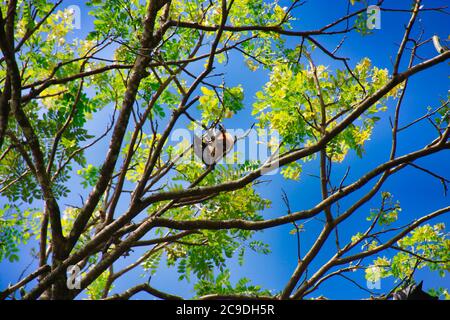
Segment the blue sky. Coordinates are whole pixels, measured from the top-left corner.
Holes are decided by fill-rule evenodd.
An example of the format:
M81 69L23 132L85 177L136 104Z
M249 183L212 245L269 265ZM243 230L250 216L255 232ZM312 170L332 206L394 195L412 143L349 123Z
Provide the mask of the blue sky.
M248 252L244 266L238 266L235 260L231 261L232 280L236 280L242 277L250 278L254 284L277 291L282 289L294 270L297 262L296 237L288 233L293 226L287 225L279 228L258 233L255 237L268 243L273 251L268 257ZM385 184L382 190L391 192L401 204L402 208L399 225L449 204L449 196L444 197L440 181L412 168L407 168L396 174ZM373 34L364 37L353 32L337 54L350 58L350 65L354 66L360 59L368 56L377 67L390 69L410 14L404 13L381 12L381 30L374 30ZM286 214L286 209L281 199L281 187L286 191L293 211L307 209L320 202L320 188L318 179L311 176L318 173L317 161L304 164L302 178L297 182L284 180L278 175L268 177L271 181L258 187L262 195L272 200L272 207L264 212L265 219ZM449 83L448 77L449 71L448 64L441 64L413 77L404 100L400 125L405 124L425 114L428 106L437 107L442 99L446 99ZM391 142L391 131L388 117L394 113L392 103L374 130L371 140L367 142L365 155L361 160L352 152L343 163L334 166L334 182L339 181L349 165L351 168L347 181L353 181L388 158ZM225 82L230 86L242 84L245 91L245 109L235 118L223 122L227 128L249 128L254 121L250 114L256 91L260 90L268 79L268 73L262 69L252 73L245 65L240 55L234 53L230 62L226 67ZM316 29L344 15L347 8L346 1L311 1L295 11L295 15L299 20L292 25L298 30ZM436 136L429 123L424 122L399 135L399 155L421 148ZM188 297L193 295L192 287L193 283L179 282L176 268L168 269L163 266L152 279L151 284L158 289ZM342 278L335 278L323 284L313 296L323 294L333 299L346 298L355 299L367 297L367 293ZM345 222L339 231L343 241L367 227L365 219L370 209L379 206L380 196L376 197L356 212L354 217ZM4 261L0 265L0 289L10 282L16 282L21 272L31 261L29 252L34 243L22 247L20 262L14 265ZM445 15L433 13L422 13L420 22L425 28L424 40L436 34L445 39L450 29L450 19ZM449 150L421 159L417 163L439 174L448 176L450 165ZM301 236L301 250L304 254L313 242L323 226L319 221L313 220L305 225L306 231ZM424 280L425 289L439 286L450 287L450 277L443 278L424 270L417 273L416 280ZM74 31L73 37L82 37L92 30L92 17L87 15L88 9L77 1L65 1L62 8L75 4L80 5L82 13L81 30ZM114 292L120 292L147 279L141 277L142 271L138 270L130 273L117 283ZM332 236L311 266L311 273L333 254L335 249L334 240ZM106 125L104 120L111 110L106 108L87 125L95 133L101 133ZM108 144L104 143L98 145L89 159L92 164L101 164ZM60 202L78 204L79 180L75 176L71 182L74 192L67 201ZM341 36L316 38L328 48L333 48L341 41ZM318 53L315 62L334 68L342 66ZM429 45L422 48L419 54L424 57L432 57L436 51ZM355 195L341 202L343 209L368 189L364 188ZM390 291L392 283L391 279L384 279L380 292ZM425 7L443 6L447 1L424 1ZM349 276L364 286L363 273L357 272ZM398 8L398 1L385 1L385 7ZM131 262L122 258L117 262L116 270ZM300 43L299 38L288 38L288 44L294 46ZM432 222L448 222L448 215ZM150 298L143 294L135 298ZM406 58L400 66L405 67ZM417 35L417 26L412 35ZM387 251L388 256L394 252Z

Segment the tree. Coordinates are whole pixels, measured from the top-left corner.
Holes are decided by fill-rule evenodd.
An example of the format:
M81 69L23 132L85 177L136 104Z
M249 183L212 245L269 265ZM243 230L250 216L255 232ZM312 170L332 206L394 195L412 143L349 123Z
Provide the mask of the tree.
M286 5L258 0L186 1L171 0L125 1L89 1L94 28L82 38L72 37L74 15L60 1L34 0L3 0L0 15L1 80L0 115L0 187L3 205L0 211L0 258L15 263L21 257L21 243L37 240L37 268L17 283L3 289L2 298L14 297L20 288L24 299L75 299L83 292L93 299L127 299L142 291L161 299L181 299L172 288L155 288L147 282L112 295L113 284L135 267L152 276L159 268L176 267L182 282L194 275L197 299L232 298L310 299L322 283L337 276L354 281L345 274L362 269L370 282L386 276L400 280L394 288L377 298L386 298L411 281L416 270L426 267L442 273L449 270L450 242L443 223L430 224L430 220L441 217L450 210L448 205L399 226L400 204L384 186L398 172L411 167L439 180L447 191L447 178L415 162L433 154L439 159L449 147L448 100L408 124L401 121L410 78L431 68L440 68L450 57L450 51L443 46L436 53L430 35L418 21L423 13L441 15L444 8L426 8L417 0L401 8L391 8L379 0L381 11L410 16L389 69L375 67L369 56L357 61L338 54L348 37L370 37L364 1L349 1L346 14L328 24L311 29L296 28L296 19L302 16L303 1L286 1ZM250 109L244 105L245 84L227 85L226 75L237 71L227 65L236 59L255 72L263 70L270 79L257 93L251 110L258 134L278 134L280 139L267 142L272 155L265 161L252 159L239 163L203 163L193 156L192 140L172 141L178 128L216 130L219 124ZM229 260L235 257L243 264L246 248L264 254L271 252L265 243L253 237L263 230L276 228L293 224L293 235L298 241L298 263L280 293L264 289L243 278L233 285ZM257 191L268 170L280 167L283 178L302 181L302 167L308 163L317 168L321 200L311 208L292 212L289 196L282 196L287 210L270 219L264 213L271 203ZM376 167L364 155L364 147L387 110L393 110L391 155ZM398 135L427 120L431 123L434 137L425 147L401 154ZM339 178L333 168L345 162L351 152L365 160L364 173L348 182L349 169ZM309 247L299 244L308 234L304 225L309 218L321 222L321 231ZM327 252L327 260L318 267L313 263L327 242L336 242L335 252ZM104 145L107 150L99 166L89 161ZM350 229L345 223L356 218L365 229ZM82 274L79 286L70 287L73 272ZM130 266L117 270L117 260L126 257ZM378 203L378 208L365 213L367 203ZM104 132L96 120L109 119ZM388 248L399 252L391 257L382 255ZM81 205L65 204L81 195ZM138 247L146 250L139 257L133 251ZM75 175L81 176L81 186L73 183ZM329 39L343 39L331 48ZM351 238L338 235L343 229ZM249 131L234 139L245 139Z

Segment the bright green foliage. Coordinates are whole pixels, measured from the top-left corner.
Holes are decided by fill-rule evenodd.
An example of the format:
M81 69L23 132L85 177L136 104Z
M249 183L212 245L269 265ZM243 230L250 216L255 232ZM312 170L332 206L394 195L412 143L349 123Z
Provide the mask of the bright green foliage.
M365 276L367 280L374 282L387 277L394 277L396 282L413 277L415 271L425 268L439 273L443 278L450 269L450 243L449 234L445 232L445 226L442 222L434 225L427 224L420 226L413 230L406 236L397 241L392 247L395 251L395 254L389 257L385 255L376 257L372 262L365 270ZM387 192L381 192L381 206L377 209L372 209L367 220L370 221L373 228L371 234L379 234L376 236L372 236L359 232L350 238L353 244L361 244L361 250L366 251L371 250L380 245L380 240L384 233L389 231L396 230L394 223L398 220L398 215L401 210L399 202L394 200L393 194ZM441 290L438 294L445 296L445 292ZM381 231L374 230L377 226L381 227ZM386 229L387 225L393 229Z
M441 277L445 277L450 270L450 241L449 234L445 232L445 225L442 223L433 225L427 224L419 227L414 230L407 236L397 242L397 246L404 251L400 251L391 258L383 257L379 257L374 260L372 265L378 267L380 278L393 277L399 280L409 278L416 269L421 269L426 268L438 272ZM366 278L370 280L373 275L370 268L366 272ZM448 296L443 290L438 294Z
M41 197L41 191L36 182L31 176L30 172L26 164L21 158L19 153L8 152L1 162L0 169L0 174L5 183L3 185L5 186L11 183L10 187L5 189L2 193L11 203L13 203L19 200L29 203L32 203L33 199Z
M90 163L87 167L79 170L76 172L85 180L81 183L86 189L88 186L92 186L96 183L99 172L99 168L96 167L91 164Z
M109 275L109 271L105 271L90 285L88 286L86 290L88 295L91 300L98 300L102 298L103 292L107 283ZM111 289L114 287L112 285Z
M176 265L180 279L190 279L192 274L201 279L212 281L215 269L225 270L227 258L237 257L241 261L246 248L266 255L270 252L266 244L258 241L250 241L254 231L238 230L233 229L220 231L204 231L184 237L182 242L172 244L163 248L166 255L168 266ZM270 206L270 202L260 197L250 184L242 189L227 193L223 193L194 206L187 206L171 209L164 216L180 219L208 219L213 220L242 219L256 221L263 219L259 212ZM216 169L202 181L201 185L211 185L233 179L239 176L244 172L245 168L235 169L231 166L217 165ZM194 181L202 171L202 165L197 162L189 162L177 166L181 173L174 177L174 181ZM150 257L144 264L145 268L151 273L155 273L155 267L159 262L158 254ZM156 211L157 207L151 207L147 210L151 213ZM161 229L156 233L161 236L166 233ZM182 186L177 184L172 186L173 190Z
M261 296L270 294L270 292L266 290L262 290L259 286L250 285L250 280L246 278L241 278L234 287L230 281L230 274L228 270L224 270L211 280L201 280L194 286L197 296L201 296L213 293L216 294L222 295L239 294L243 294L251 296L253 295L257 295Z
M241 86L237 86L237 87L225 89L223 96L218 96L218 92L214 90L210 89L206 87L201 87L202 96L200 97L199 102L198 108L202 111L202 122L205 124L215 121L221 117L225 116L230 117L237 112L243 108L242 100L244 99L243 89Z
M363 238L363 234L360 232L358 232L358 233L352 236L351 238L351 242L354 243L358 242L359 241Z
M36 230L36 227L34 219L35 212L31 210L20 211L17 207L12 207L6 204L0 211L0 263L3 259L7 259L11 262L19 261L19 246L22 244L26 244Z
M64 235L68 237L73 226L74 221L79 216L80 210L76 208L69 206L64 209L61 219L61 223ZM89 227L85 231L77 242L75 246L75 250L79 250L90 240L91 240L94 235L95 230L95 226L94 221L98 221L99 217L99 211L96 211L90 221ZM95 264L98 258L98 254L94 254L89 257L88 261L88 265ZM38 234L36 239L40 239L40 234Z
M450 109L448 101L443 101L442 99L441 103L442 107L439 108L434 119L436 125L443 127L449 126L450 122ZM450 93L447 97L448 100L450 97ZM431 112L431 106L428 111Z
M300 65L278 64L273 69L270 76L270 80L265 86L263 91L257 92L252 114L257 116L260 127L275 130L279 133L287 149L304 145L308 146L316 142L321 136L321 107L314 80L313 70ZM326 122L325 126L327 131L333 129L345 115L353 110L357 103L366 96L372 94L389 81L388 70L372 67L370 60L366 58L357 64L352 71L353 75L347 70L333 72L325 66L317 66L317 73L326 110ZM379 119L376 113L386 110L385 100L381 100L369 108L359 120L347 127L344 131L331 141L327 147L327 154L333 161L342 162L350 149L354 150L360 158L364 151L364 143L369 139L375 124ZM400 88L398 87L389 93L386 97L396 97ZM361 85L365 87L364 91Z
M396 221L397 221L399 212L401 211L401 209L399 201L393 202L393 196L388 192L382 192L382 204L380 209L371 209L370 215L366 220L371 221L377 218L377 223L380 225L389 225Z
M299 180L300 179L300 175L302 171L302 168L300 164L296 162L293 162L286 166L281 169L281 174L287 179L295 180Z
M446 300L450 300L450 294L447 289L440 287L436 289L433 288L428 291L429 294L436 297L441 297Z
M151 275L155 275L160 265L161 258L163 252L161 251L157 251L149 256L142 264L143 269Z
M69 234L72 227L73 227L73 223L79 213L79 209L71 207L66 207L64 211L62 216L61 223L63 228L63 232L67 235Z
M139 144L133 157L133 162L135 165L127 172L126 177L129 181L135 182L139 180L143 173L145 168L145 161L149 151L151 147L160 137L158 134L155 139L151 136L146 136L148 135L143 134ZM129 147L128 143L122 150L124 156L128 153Z
M60 130L74 109L72 120L63 134L55 154L55 158L52 168L54 173L56 164L71 155L73 160L65 165L55 178L53 190L57 198L67 196L70 191L65 184L69 178L73 167L73 162L83 167L85 163L84 153L80 148L83 143L92 138L84 127L87 118L102 108L108 102L112 101L112 94L107 100L108 91L107 86L109 75L105 73L86 80L83 84L83 88L90 88L103 94L91 96L82 91L78 94L79 89L82 85L81 81L73 81L63 85L54 85L46 87L39 95L39 99L24 104L24 110L34 127L44 154L50 154L56 133ZM50 77L56 80L62 79L82 71L95 69L106 64L92 59L84 64L79 58L85 56L95 43L91 41L76 39L68 40L72 30L72 16L68 10L57 10L44 21L38 32L34 33L27 41L27 50L21 50L18 54L18 60L27 65L22 75L22 86L26 88L34 83L43 83ZM11 186L2 193L12 202L20 200L31 203L33 199L38 199L42 197L37 182L31 173L26 170L26 165L17 152L9 152L1 161L0 172L4 186L12 182ZM18 16L23 18L17 21L15 38L18 43L27 31L51 9L53 5L51 1L39 0L33 2L36 16L32 20L29 3L22 1L18 1ZM3 79L5 69L1 68L1 75Z

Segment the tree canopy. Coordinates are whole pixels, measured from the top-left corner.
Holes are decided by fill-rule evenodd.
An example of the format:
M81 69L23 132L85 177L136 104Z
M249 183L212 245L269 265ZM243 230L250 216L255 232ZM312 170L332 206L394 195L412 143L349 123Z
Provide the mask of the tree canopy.
M234 298L309 299L328 294L319 287L334 278L354 282L369 298L386 299L413 282L416 270L425 269L445 277L450 267L450 241L444 222L450 206L435 208L432 203L424 204L428 211L412 213L401 208L408 199L398 200L388 187L398 171L428 175L443 185L445 202L449 179L444 174L417 162L432 155L435 162L448 161L449 114L447 90L438 97L429 97L430 106L420 117L410 120L405 97L412 94L407 85L428 70L444 69L450 54L445 45L446 34L421 23L421 15L431 14L441 19L449 18L443 6L425 7L420 0L399 3L377 2L379 11L407 18L393 53L380 46L379 50L392 58L390 67L377 66L372 56L355 57L346 46L348 37L370 39L373 33L366 1L343 1L339 18L310 29L299 26L306 3L298 1L226 0L217 1L137 0L88 1L83 10L93 27L77 31L77 11L60 0L1 0L0 21L0 268L11 268L32 255L32 267L25 270L19 281L1 289L0 298L47 299L128 299L141 292L160 299L213 299ZM236 271L236 265L245 265L250 251L270 260L273 253L262 231L287 228L296 243L295 268L283 277L286 281L280 289L267 288ZM390 121L388 156L379 164L366 157L366 145L377 140L376 128L382 121ZM172 287L155 287L151 281L164 269L180 282L191 282L194 293L185 297ZM430 138L422 147L404 151L399 135L415 140L411 130L426 122ZM313 192L321 199L310 207L294 202L308 173L316 178ZM194 135L200 136L201 152L209 144L217 162L205 163L194 152ZM225 132L233 136L233 149L222 157L218 150ZM374 285L383 278L396 279L392 286L376 294L364 282ZM138 269L143 276L138 285L128 285L127 275ZM267 214L274 200L284 204L281 212ZM435 288L432 295L449 298L448 288ZM252 81L265 76L264 84L251 93ZM354 174L350 162L356 155L362 164ZM279 176L281 187L263 184ZM317 232L310 231L309 222L317 223ZM264 157L255 151L257 147L267 151ZM423 90L434 84L421 81ZM252 77L236 76L245 72L253 73ZM435 83L447 81L437 75ZM29 254L25 243L34 247Z

